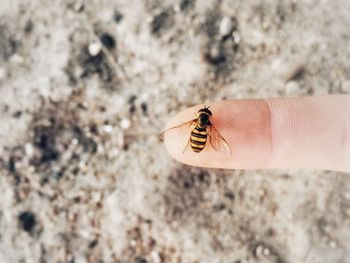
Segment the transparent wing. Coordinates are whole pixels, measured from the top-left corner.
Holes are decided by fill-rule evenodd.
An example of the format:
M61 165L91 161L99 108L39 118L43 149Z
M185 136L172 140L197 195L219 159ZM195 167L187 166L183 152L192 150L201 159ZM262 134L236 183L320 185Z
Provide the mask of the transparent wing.
M183 128L191 126L194 126L195 125L197 120L195 119L189 121L176 126L172 127L168 129L167 129L160 134L159 137L162 140L164 140L164 135L169 131L174 130L178 128Z
M213 124L209 128L209 134L208 132L209 140L209 141L214 150L221 152L229 156L231 155L231 149L229 145L226 141L219 133Z

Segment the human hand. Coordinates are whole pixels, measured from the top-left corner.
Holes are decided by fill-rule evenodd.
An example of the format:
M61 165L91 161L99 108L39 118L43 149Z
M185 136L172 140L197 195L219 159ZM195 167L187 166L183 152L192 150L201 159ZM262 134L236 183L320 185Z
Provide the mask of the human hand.
M190 127L175 129L166 133L164 138L166 147L170 154L178 161L195 166L232 169L301 169L332 170L350 172L350 95L328 95L330 96L252 100L231 100L209 103L212 114L212 122L231 148L231 155L227 156L220 152L215 151L208 142L201 153L196 153L189 147L183 152L190 136ZM168 127L172 127L195 118L195 113L204 105L197 105L180 113L171 120Z

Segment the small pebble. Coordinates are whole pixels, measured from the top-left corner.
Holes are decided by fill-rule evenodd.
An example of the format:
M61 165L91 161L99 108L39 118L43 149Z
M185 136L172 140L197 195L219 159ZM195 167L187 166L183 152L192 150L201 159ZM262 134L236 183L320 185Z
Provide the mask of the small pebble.
M346 200L350 200L350 191L348 191L343 194L343 195Z
M30 143L26 143L25 146L25 151L27 156L32 157L34 153L34 148L32 144Z
M181 11L181 7L179 3L175 4L173 8L174 12L179 13Z
M120 124L122 129L126 130L130 128L131 124L131 121L129 119L125 118L123 119L122 119Z
M142 103L141 104L141 108L143 113L146 114L147 114L147 110L148 108L146 103L144 102Z
M74 257L74 262L79 263L87 263L87 261L86 257L82 255L77 255L79 256Z
M84 10L84 2L80 0L76 1L76 2L73 7L73 10L76 12L80 12Z
M113 18L116 23L118 23L122 20L123 16L119 11L115 11L113 17Z
M235 199L235 195L234 192L230 191L228 192L227 192L223 195L227 198L233 200Z
M290 59L288 60L279 57L272 61L271 66L273 73L286 83L290 81L294 81L302 74L304 67L304 62L305 61L300 58L297 60L291 61Z
M258 190L258 194L260 198L266 197L267 194L267 190L265 188L261 188Z
M89 44L88 49L90 55L92 56L96 56L100 53L102 48L100 43L96 42L93 42Z
M80 171L82 172L86 172L87 171L87 167L84 161L80 161L78 165Z
M119 149L115 147L115 148L112 149L108 155L108 157L112 159L112 158L116 158L120 153L120 150ZM119 142L117 142L118 147L119 146ZM123 145L119 148L121 148L125 145Z
M305 60L300 58L299 59L291 63L286 69L287 69L283 76L284 81L287 82L291 81L297 78L303 73L305 64Z
M269 248L265 248L263 249L263 253L265 256L269 256L270 254L270 249Z
M225 58L221 48L220 45L214 45L210 48L209 52L209 56L208 58L210 63L215 64L221 63L225 61Z
M336 241L332 240L329 242L330 247L332 248L336 248L337 246L337 245Z
M19 222L20 220L20 224L24 231L28 232L32 232L37 222L36 223L36 218L34 214L33 213L29 211L27 211L20 213L20 215L18 217Z
M233 23L232 19L228 17L224 17L221 21L219 29L220 35L223 37L225 37L232 33L233 29Z
M144 257L140 256L136 257L134 262L137 263L147 263L147 261Z
M158 252L156 251L152 251L151 254L152 262L157 263L161 263L162 261L160 256Z
M24 58L18 54L15 54L10 57L12 58L10 58L12 63L21 64L24 62Z
M276 59L272 61L271 65L271 69L276 73L279 75L280 75L282 70L281 71L282 67L284 70L285 66L284 68L284 63L282 59L278 58L276 58Z
M107 33L103 33L100 38L101 43L108 49L112 49L114 48L116 44L115 40L113 36Z
M324 231L327 233L330 233L331 231L331 229L329 225L327 225L324 227Z
M34 25L32 21L32 20L29 19L26 23L24 29L25 33L29 33L32 32Z
M299 93L300 91L300 87L297 81L291 81L287 82L285 86L285 90L287 95L295 95Z
M263 246L260 245L256 247L256 251L255 252L256 256L258 256L258 257L262 255L263 249L264 249Z
M237 33L239 32L234 32L233 31L232 36L234 40L234 42L237 46L239 44L241 39L239 34Z
M346 80L342 83L341 87L341 91L345 93L350 93L350 80Z
M79 140L77 138L73 138L71 141L71 144L76 146L77 145L79 144Z
M135 247L137 243L136 240L132 239L131 241L130 239L130 245L131 247Z
M107 133L111 133L113 130L113 126L109 125L104 125L103 127L103 131Z

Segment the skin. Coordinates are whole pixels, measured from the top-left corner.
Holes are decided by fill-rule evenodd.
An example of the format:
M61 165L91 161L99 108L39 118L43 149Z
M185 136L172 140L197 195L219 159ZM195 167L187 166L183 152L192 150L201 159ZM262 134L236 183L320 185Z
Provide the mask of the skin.
M190 127L176 129L166 132L164 138L166 147L170 154L178 161L194 166L233 169L299 169L330 170L350 172L350 95L330 95L330 96L252 100L231 100L207 103L213 115L212 122L231 147L231 155L228 156L220 152L215 151L208 142L200 154L193 152L190 147L183 153L191 131ZM181 124L195 118L196 112L204 105L197 105L180 113L169 122L168 128Z

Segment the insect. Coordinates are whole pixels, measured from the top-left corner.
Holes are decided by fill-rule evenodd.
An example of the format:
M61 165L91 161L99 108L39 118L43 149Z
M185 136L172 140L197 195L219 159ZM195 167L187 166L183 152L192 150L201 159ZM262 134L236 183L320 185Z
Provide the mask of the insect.
M173 127L166 130L161 133L160 138L163 139L166 132L179 128L191 126L191 133L186 146L183 151L183 154L190 145L192 150L197 153L201 152L205 147L208 141L214 150L224 153L227 155L231 155L231 149L229 145L223 137L219 133L215 127L212 123L212 112L208 109L210 108L205 106L196 113L195 118L189 121L179 125Z

